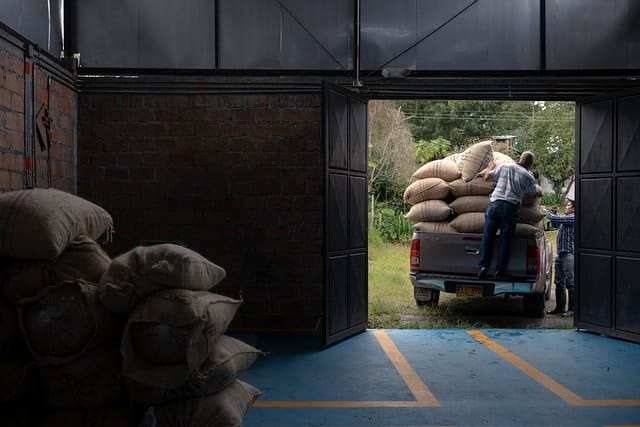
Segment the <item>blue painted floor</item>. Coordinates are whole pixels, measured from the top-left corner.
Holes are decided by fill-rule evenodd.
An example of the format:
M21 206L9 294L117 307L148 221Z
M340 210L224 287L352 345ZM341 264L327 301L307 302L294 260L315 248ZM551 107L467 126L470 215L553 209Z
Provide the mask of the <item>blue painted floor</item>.
M369 330L325 349L320 348L317 338L309 336L269 334L237 336L243 340L268 353L241 375L241 379L260 389L264 393L249 410L244 419L244 426L406 426L529 426L640 427L640 345L576 330L484 329L480 330L443 329L439 330Z

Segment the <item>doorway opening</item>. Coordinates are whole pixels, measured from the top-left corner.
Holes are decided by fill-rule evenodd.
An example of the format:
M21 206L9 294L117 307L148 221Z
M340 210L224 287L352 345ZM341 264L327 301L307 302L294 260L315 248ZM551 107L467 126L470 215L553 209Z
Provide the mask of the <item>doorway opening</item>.
M417 180L415 173L427 163L459 155L477 142L490 140L494 152L502 153L517 161L521 152L529 150L536 154L535 177L543 192L539 202L540 212L553 206L563 207L565 198L574 198L575 156L575 102L558 101L432 100L369 100L368 113L368 320L370 328L506 327L515 328L573 328L573 318L548 315L538 319L523 315L522 297L515 296L477 297L456 297L455 293L440 292L437 306L420 304L415 298L413 286L409 278L409 261L413 229L420 216L410 215L413 203L408 202L405 194L410 184ZM557 231L549 228L546 220L542 220L542 228L555 249ZM551 287L546 293L546 308L555 307L552 277ZM451 210L449 214L436 219L449 224L456 214ZM444 201L450 206L452 196Z

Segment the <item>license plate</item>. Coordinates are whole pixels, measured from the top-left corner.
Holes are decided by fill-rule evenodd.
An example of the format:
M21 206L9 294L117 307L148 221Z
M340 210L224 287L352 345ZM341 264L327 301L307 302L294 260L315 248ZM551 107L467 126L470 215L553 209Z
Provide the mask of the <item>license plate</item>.
M480 296L480 298L483 294L483 289L481 286L465 285L458 285L456 288L456 296Z

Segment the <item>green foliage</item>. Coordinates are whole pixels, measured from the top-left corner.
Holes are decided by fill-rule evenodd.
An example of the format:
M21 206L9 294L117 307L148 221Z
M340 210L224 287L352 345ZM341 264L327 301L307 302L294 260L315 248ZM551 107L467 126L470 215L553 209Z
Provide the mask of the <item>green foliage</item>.
M556 193L561 195L563 183L575 174L575 104L567 102L537 102L532 104L532 111L530 119L520 131L517 147L522 151L529 150L534 151L536 158L534 168L538 175L543 176L550 180Z
M451 141L451 148L456 152L468 147L469 144L479 139L512 133L528 120L528 115L524 112L528 107L528 103L519 102L491 101L444 101L410 100L408 101L398 101L397 104L410 119L410 127L415 139L429 141L441 138Z
M561 193L549 193L542 196L540 203L545 206L551 207L552 206L562 206L564 203L564 199Z
M452 145L450 141L441 137L431 140L419 140L416 144L416 157L419 164L423 164L436 159L440 159L445 157L451 149Z
M402 211L404 207L403 195L409 181L406 179L398 180L386 174L382 174L374 181L370 182L369 193L375 195L376 202L380 201L386 207L392 208L398 211Z
M375 211L374 216L373 227L379 235L382 240L387 243L405 243L409 242L412 236L413 230L411 223L407 220L403 214L398 212L391 208L381 207Z

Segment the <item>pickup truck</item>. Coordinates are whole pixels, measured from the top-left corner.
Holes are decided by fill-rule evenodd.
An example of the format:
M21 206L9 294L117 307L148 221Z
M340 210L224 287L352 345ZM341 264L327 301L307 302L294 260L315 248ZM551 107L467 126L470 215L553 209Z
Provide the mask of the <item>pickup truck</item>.
M524 314L529 317L545 317L545 302L550 296L553 259L553 251L551 243L543 231L521 235L517 234L512 242L510 259L507 270L507 279L495 280L491 276L495 269L495 261L500 237L496 236L492 261L487 278L481 280L477 278L479 251L482 235L473 233L435 232L421 231L418 227L414 228L410 254L410 279L414 289L414 297L417 304L423 306L437 306L440 292L454 293L460 297L482 297L519 295L523 296Z

